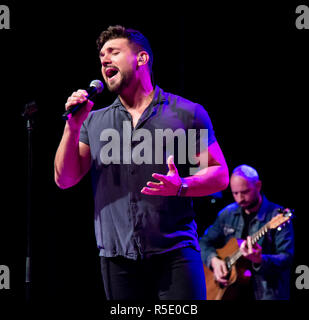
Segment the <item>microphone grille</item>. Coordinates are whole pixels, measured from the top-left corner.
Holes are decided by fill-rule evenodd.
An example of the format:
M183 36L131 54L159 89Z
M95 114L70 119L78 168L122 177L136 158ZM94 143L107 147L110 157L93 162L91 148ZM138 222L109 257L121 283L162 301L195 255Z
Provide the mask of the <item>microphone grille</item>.
M101 93L103 91L104 87L103 83L99 80L93 80L92 82L91 80L90 87L95 87L97 89L97 93Z

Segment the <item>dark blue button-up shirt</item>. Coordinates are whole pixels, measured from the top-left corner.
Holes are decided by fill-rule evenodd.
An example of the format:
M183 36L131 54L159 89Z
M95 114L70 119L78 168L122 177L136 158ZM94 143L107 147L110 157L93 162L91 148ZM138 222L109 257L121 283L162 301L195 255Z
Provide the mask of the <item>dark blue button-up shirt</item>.
M148 181L157 181L151 177L153 173L167 174L168 170L166 159L170 154L174 154L175 163L180 175L184 177L190 175L190 169L198 166L189 159L189 129L194 129L196 133L195 146L196 154L200 151L201 140L209 145L215 141L214 132L208 114L202 106L175 95L165 92L156 86L154 97L151 103L144 111L135 128L133 128L131 115L121 103L118 97L111 106L90 113L83 125L80 132L80 140L90 146L92 164L91 169L95 206L95 231L97 243L101 256L112 257L120 255L128 258L135 259L169 251L177 248L190 246L200 251L192 206L192 199L188 197L164 196L155 196L145 195L140 192ZM166 139L160 140L163 130L170 130ZM208 135L200 135L200 129L208 129ZM172 139L171 132L180 134L178 138Z

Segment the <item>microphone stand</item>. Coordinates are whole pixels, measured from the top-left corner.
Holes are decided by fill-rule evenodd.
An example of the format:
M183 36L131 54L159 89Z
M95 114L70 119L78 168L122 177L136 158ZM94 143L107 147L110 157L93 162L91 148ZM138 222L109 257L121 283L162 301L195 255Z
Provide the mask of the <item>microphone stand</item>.
M34 116L38 109L36 104L34 101L25 105L25 109L22 115L26 119L27 139L27 147L28 151L27 158L27 200L26 223L26 251L25 274L25 297L27 302L30 302L31 298L31 223L32 201L32 173L33 169L32 162L33 155L32 144L32 134L33 130Z

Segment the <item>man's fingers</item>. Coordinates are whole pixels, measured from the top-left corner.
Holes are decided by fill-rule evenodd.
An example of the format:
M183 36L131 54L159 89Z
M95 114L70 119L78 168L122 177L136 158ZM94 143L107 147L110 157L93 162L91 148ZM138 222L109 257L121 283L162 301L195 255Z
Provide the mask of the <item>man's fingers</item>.
M76 93L80 95L84 95L86 98L88 96L88 92L86 90L80 89L76 92Z
M87 99L88 94L86 90L81 90L80 88L80 90L73 92L71 96L73 98L85 99Z
M247 241L248 253L251 254L252 252L252 246L251 237L249 236L247 237Z
M83 103L87 101L87 98L88 94L86 90L83 90L81 89L77 91L72 93L72 95L68 98L66 103L65 106L66 110L70 108L70 107L74 105Z
M159 188L159 189L163 187L164 187L164 186L163 182L156 183L156 182L149 181L148 183L147 181L147 186L151 188Z
M243 256L247 256L248 252L247 244L247 240L243 240L243 241L240 246L240 250Z
M164 183L169 183L169 181L165 175L155 173L151 175L153 176L152 177Z
M245 240L243 240L240 246L241 249L244 249L246 246L247 245L247 241Z
M224 263L221 267L222 276L226 276L228 273L228 271Z
M78 103L82 103L86 101L88 99L83 96L81 97L69 97L67 101L67 104L73 105Z
M144 187L143 188L141 191L141 193L149 195L160 195L161 190L156 188L152 188Z
M228 279L223 278L226 277L218 274L217 275L213 275L215 276L215 280L224 285L227 285L229 283Z
M164 187L164 183L162 181L158 182L149 181L146 183L148 187L155 188L160 188Z
M168 167L170 172L176 172L177 170L176 166L174 162L174 156L172 155L170 155L167 160Z

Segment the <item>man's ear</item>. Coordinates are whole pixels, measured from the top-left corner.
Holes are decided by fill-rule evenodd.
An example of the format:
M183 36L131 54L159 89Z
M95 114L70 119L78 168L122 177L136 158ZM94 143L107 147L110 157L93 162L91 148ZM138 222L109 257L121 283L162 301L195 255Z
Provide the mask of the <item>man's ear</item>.
M261 180L258 180L256 183L256 187L259 192L260 192L262 187L262 183Z
M146 65L148 63L149 59L149 54L145 51L140 51L137 56L137 60L138 66Z

